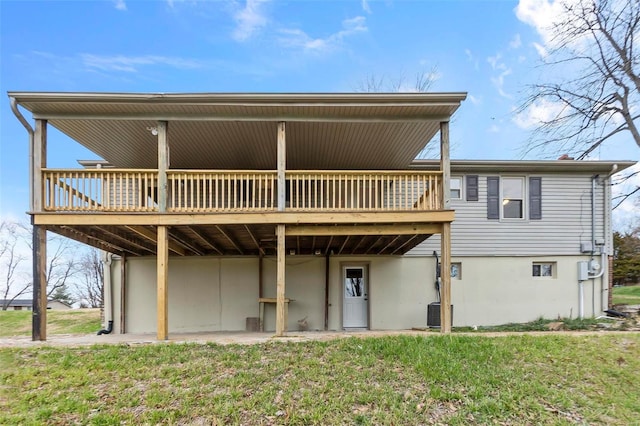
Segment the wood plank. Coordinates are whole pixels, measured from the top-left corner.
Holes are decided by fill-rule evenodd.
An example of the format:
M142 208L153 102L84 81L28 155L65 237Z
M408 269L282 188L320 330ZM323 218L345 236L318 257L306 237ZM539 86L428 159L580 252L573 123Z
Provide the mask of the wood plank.
M46 168L47 160L47 121L45 120L37 119L35 123L35 130L33 142L33 157L31 166L32 170L33 179L32 198L31 203L35 212L39 212L43 211L44 183L42 168Z
M227 239L241 255L244 254L244 253L238 242L235 241L235 237L234 239L227 231L223 230L221 226L217 225L215 227L223 236L227 238Z
M33 257L32 261L33 267L33 287L32 291L33 295L32 316L32 341L46 341L47 333L46 327L47 325L47 282L46 278L47 262L47 251L46 228L41 226L33 226L32 235L32 249Z
M126 255L121 255L120 264L120 334L126 334L126 309L127 297L126 262Z
M258 249L261 255L265 256L265 252L264 250L260 245L248 226L246 225L244 225L244 227L247 232L254 243Z
M450 209L450 179L451 175L450 168L450 154L449 131L449 121L444 121L440 123L440 170L442 173L442 209Z
M196 254L201 256L206 253L199 248L185 235L176 228L171 228L169 232L170 245L173 240L178 244Z
M58 227L49 227L48 231L56 233L63 236L83 243L104 251L120 255L122 255L129 250L110 242L106 242L102 239L72 227L64 226L60 226Z
M401 235L424 234L432 234L439 233L441 229L440 224L414 224L408 225L401 224L397 225L372 225L350 226L315 226L311 225L287 226L286 236L319 236L342 235Z
M441 333L450 333L452 328L451 305L451 278L450 274L451 266L451 223L442 223L441 240L441 297L440 322L441 324Z
M209 247L216 252L221 255L224 253L219 249L212 243L202 236L199 231L194 228L191 226L187 226L187 227L194 235L200 242Z
M154 243L157 243L157 235L151 230L142 226L130 225L131 226L124 226L131 231ZM186 256L186 251L181 247L174 242L169 240L169 249L173 252L182 256Z
M168 194L168 190L167 169L169 168L168 147L168 121L158 121L157 125L158 139L158 208L160 212L166 212L167 208Z
M129 237L121 234L115 231L108 229L103 226L94 226L94 229L104 234L109 235L114 238L124 243L143 251L136 251L130 247L125 247L120 245L123 251L127 251L131 254L138 255L151 254L153 255L157 253L154 249L147 246L140 242L134 241ZM94 238L99 238L100 236L93 232L87 234Z
M157 231L157 340L168 340L168 250L168 234L166 226L158 226Z
M286 132L286 127L285 122L278 122L277 135L277 192L278 196L277 201L277 211L284 211L286 206Z
M283 336L287 329L287 325L285 322L285 267L286 263L285 242L285 225L277 225L276 229L277 239L277 290L276 294L277 298L276 305L276 336Z
M425 223L452 222L456 216L453 210L442 210L440 211L349 212L281 212L247 213L191 214L120 213L108 214L66 213L37 213L33 215L34 224L41 225L161 225L167 226L178 225L223 225L243 223L248 224L354 224L387 223Z

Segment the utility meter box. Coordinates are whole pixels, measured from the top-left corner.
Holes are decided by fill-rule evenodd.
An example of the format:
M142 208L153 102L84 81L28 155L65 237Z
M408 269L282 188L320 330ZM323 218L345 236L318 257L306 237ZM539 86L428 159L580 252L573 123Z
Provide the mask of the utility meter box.
M587 261L579 261L578 264L578 281L585 281L589 279L589 262Z

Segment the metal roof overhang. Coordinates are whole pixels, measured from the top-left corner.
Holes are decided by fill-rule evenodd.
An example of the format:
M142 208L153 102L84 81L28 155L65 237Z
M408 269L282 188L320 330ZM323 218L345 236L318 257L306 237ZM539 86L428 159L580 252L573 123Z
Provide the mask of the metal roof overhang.
M190 94L58 93L10 92L9 96L39 119L46 119L53 126L116 167L127 168L155 168L157 163L157 140L149 130L159 121L168 121L172 169L276 169L276 122L287 122L287 169L405 169L438 131L440 122L448 121L466 97L466 93L427 93L339 94L307 93L301 94L201 93Z

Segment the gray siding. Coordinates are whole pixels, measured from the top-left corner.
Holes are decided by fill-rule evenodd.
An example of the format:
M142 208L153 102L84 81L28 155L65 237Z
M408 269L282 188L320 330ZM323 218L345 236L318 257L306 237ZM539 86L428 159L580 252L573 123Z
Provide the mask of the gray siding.
M505 174L494 173L479 175L479 201L465 201L464 190L462 200L452 200L451 204L456 213L456 217L452 227L452 256L478 256L575 255L580 254L580 244L591 241L591 174ZM524 176L528 182L528 176L537 176L542 178L542 220L487 220L487 176L499 176ZM604 212L608 211L610 192L607 186L609 181L604 182L600 179L596 183L595 200L596 213L595 230L596 238L605 240L606 250L610 253L610 236L605 228ZM440 235L434 235L412 250L407 255L431 256L434 250L440 251ZM528 218L528 198L525 202L526 217ZM607 225L611 221L607 218Z

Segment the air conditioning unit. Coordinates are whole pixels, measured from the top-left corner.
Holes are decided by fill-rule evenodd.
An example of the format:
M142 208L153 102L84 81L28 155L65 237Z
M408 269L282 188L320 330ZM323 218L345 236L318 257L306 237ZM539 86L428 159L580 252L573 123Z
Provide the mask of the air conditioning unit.
M428 305L427 320L427 326L431 328L440 328L441 324L440 319L440 309L441 305L440 302L433 302ZM451 321L453 324L453 305L451 305Z

